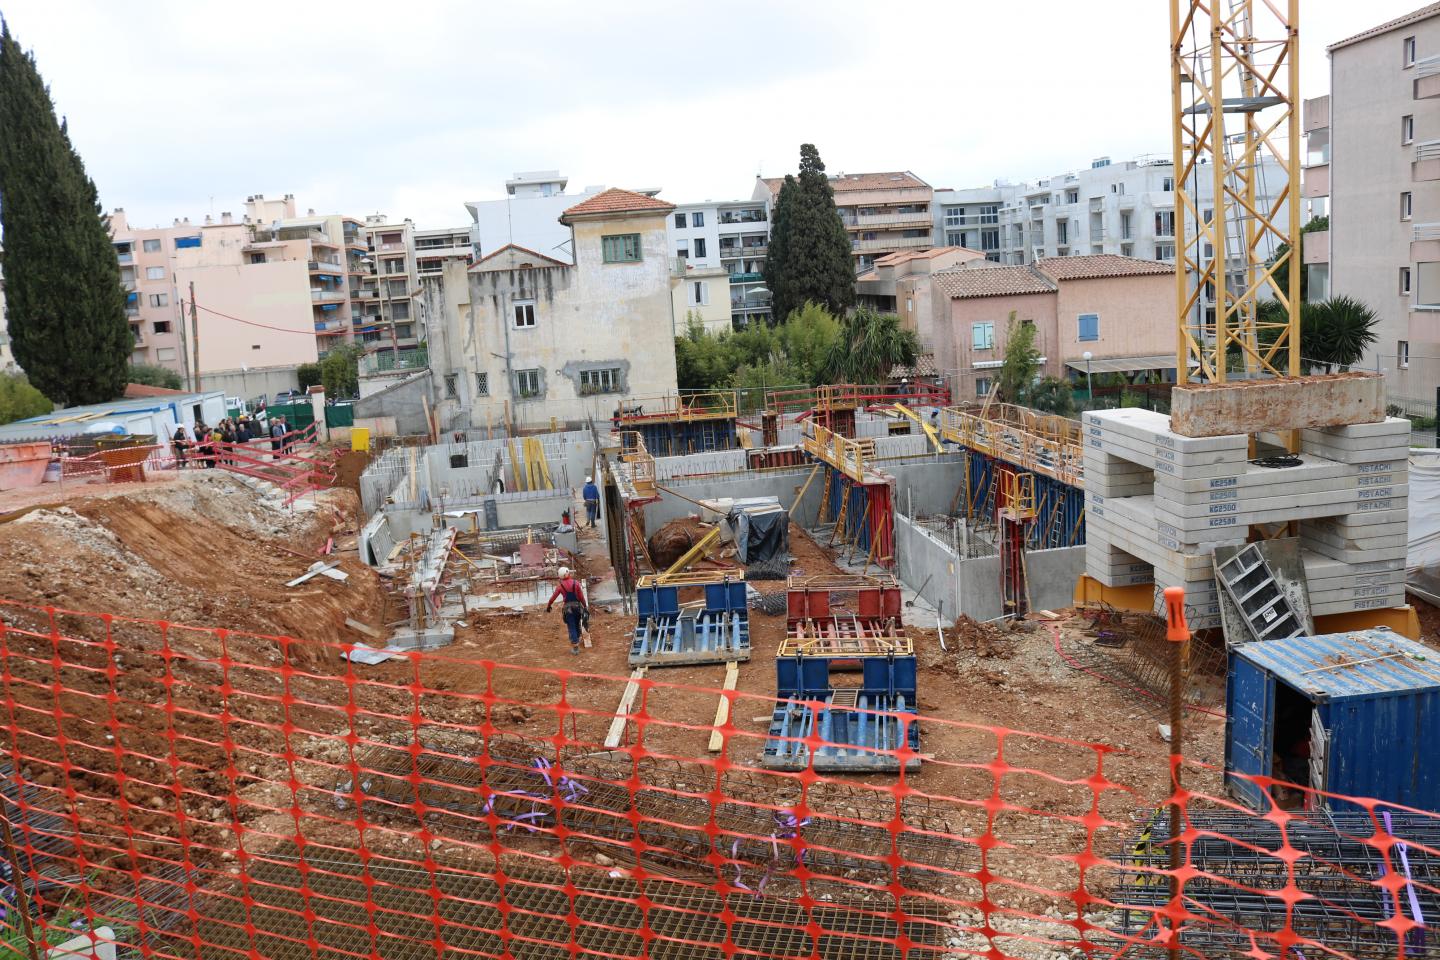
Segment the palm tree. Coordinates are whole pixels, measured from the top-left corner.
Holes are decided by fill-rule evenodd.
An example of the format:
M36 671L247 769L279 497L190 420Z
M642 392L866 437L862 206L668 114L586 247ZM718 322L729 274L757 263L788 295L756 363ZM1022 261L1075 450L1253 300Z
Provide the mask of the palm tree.
M1032 409L1063 417L1074 417L1077 411L1072 384L1067 380L1057 377L1046 377L1034 385L1029 391L1027 402Z
M1342 294L1314 304L1307 304L1308 309L1302 311L1302 348L1307 361L1320 365L1328 374L1333 366L1343 372L1363 359L1366 349L1377 341L1378 336L1375 329L1378 319L1376 313L1363 302Z
M857 309L841 321L840 335L831 348L825 367L826 379L832 383L847 382L865 384L883 383L888 380L890 371L895 365L912 367L920 347L915 331L902 327L898 315L880 313L863 307Z

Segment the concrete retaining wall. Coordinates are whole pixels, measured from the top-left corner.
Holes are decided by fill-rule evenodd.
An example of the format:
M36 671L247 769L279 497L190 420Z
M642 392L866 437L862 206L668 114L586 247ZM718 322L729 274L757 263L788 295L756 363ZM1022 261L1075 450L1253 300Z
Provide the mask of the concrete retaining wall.
M433 395L431 372L427 369L393 386L357 401L354 407L355 418L394 417L400 434L427 434L426 404Z
M662 481L686 475L735 473L745 470L747 466L747 451L739 449L734 450L714 451L678 456L656 458L656 477Z

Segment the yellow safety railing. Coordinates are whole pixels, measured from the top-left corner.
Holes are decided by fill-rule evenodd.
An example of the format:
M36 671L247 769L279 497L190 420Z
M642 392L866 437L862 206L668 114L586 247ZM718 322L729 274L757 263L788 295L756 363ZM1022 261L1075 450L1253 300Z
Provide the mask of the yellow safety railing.
M1076 487L1083 487L1084 476L1082 427L1079 421L1041 413L1011 404L993 404L982 414L980 408L946 407L941 412L940 434L944 439Z
M1025 520L1034 518L1036 514L1036 499L1034 473L1013 472L1004 474L1003 509L1016 519Z
M802 438L802 447L807 452L858 482L863 482L866 477L866 455L873 455L874 443L844 437L816 423L810 423L807 428L809 432Z
M688 421L711 419L734 419L738 414L738 396L735 390L724 390L634 398L624 402L620 417L621 426L649 422Z
M621 460L624 465L634 492L637 496L646 498L658 496L655 461L653 456L649 453L639 432L635 431L622 431L620 435L621 443Z

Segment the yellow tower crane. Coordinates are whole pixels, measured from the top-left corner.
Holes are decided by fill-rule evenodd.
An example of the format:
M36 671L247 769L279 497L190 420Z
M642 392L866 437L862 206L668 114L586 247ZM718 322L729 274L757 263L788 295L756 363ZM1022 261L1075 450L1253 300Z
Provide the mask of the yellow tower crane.
M1171 0L1171 35L1177 306L1177 382L1299 376L1301 369L1299 323L1300 139L1298 0ZM1284 181L1267 201L1262 178L1271 159L1284 171ZM1275 303L1260 310L1260 303L1272 297Z

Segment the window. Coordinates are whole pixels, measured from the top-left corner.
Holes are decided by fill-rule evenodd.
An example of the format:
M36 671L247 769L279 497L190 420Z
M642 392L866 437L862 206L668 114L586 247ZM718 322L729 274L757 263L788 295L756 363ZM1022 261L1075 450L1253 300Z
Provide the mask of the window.
M161 347L156 350L156 359L159 361L174 361L176 358L176 348L170 347Z
M1099 341L1099 319L1098 314L1079 314L1078 319L1078 340L1083 342L1088 341Z
M149 305L153 307L161 307L168 305L168 294L162 293L149 295Z
M1404 115L1401 120L1401 130L1402 144L1409 144L1413 142L1414 138L1414 115Z
M165 279L165 268L162 266L152 266L146 268L146 280L161 280Z
M698 259L705 258L707 254L706 247L706 239L696 237L693 241L694 256Z
M965 207L944 207L944 227L953 227L962 225L964 221L965 211Z
M410 316L408 302L399 302L391 304L391 319L396 321L403 320L408 320Z
M541 395L541 384L540 377L541 371L537 369L527 369L525 370L517 370L514 374L516 395L522 399L534 398Z
M386 258L383 262L385 275L401 275L405 273L405 261L402 256L397 258Z
M603 368L599 369L581 371L580 378L580 395L587 395L620 392L621 372L620 368Z
M1403 220L1410 220L1413 212L1413 197L1411 192L1405 191L1400 194L1400 218Z
M446 398L452 400L458 399L458 385L457 383L458 375L454 374L449 374L444 376L444 383Z
M693 212L691 215L691 225L695 228L699 228L704 226L704 216L703 212Z
M708 305L708 283L703 281L695 281L690 284L690 290L689 305L696 306Z
M1170 237L1175 235L1175 218L1174 211L1156 211L1154 219L1154 231L1156 236Z
M142 243L144 252L151 253L160 252L162 247L160 239L145 239Z
M263 252L250 253L249 263L254 264L262 264L267 262L267 255Z
M985 205L981 207L980 223L985 224L994 224L998 223L998 213L999 209L998 205Z
M1120 217L1120 222L1121 238L1127 240L1132 239L1131 213L1127 212L1121 212Z
M395 328L395 334L397 339L407 339L413 337L413 331L411 325L407 323L405 324L396 324Z
M1409 362L1409 341L1401 340L1397 342L1397 355L1396 357L1397 367L1404 369L1408 368Z
M1402 39L1402 67L1406 68L1414 66L1416 59L1416 39L1413 35Z
M167 334L171 333L171 321L157 321L153 323L153 331L157 334Z
M959 231L946 231L946 246L952 246L961 247L965 246L963 233Z
M642 260L640 234L627 234L623 235L602 236L602 260L606 263L619 263L638 262Z
M991 392L992 386L992 382L991 378L985 377L978 377L975 382L975 391L977 396L986 396Z
M1056 224L1057 244L1062 245L1068 244L1068 221L1062 220L1057 220Z
M1121 182L1119 183L1112 183L1110 188L1111 194L1121 195L1125 195L1125 184Z
M1068 190L1066 193L1066 204L1077 204L1079 201L1079 190Z
M1399 268L1399 294L1402 296L1408 296L1411 292L1411 268L1407 266Z
M535 327L535 304L533 300L522 301L518 300L513 303L514 325L515 329L529 329Z
M687 240L678 244L677 245L677 257L682 260L688 259L689 255L689 244Z
M992 349L994 345L994 322L980 322L972 324L972 350L985 350Z
M985 229L980 230L980 249L983 251L998 251L1000 247L1000 232L998 227Z
M1174 192L1174 177L1164 177L1162 184L1162 192Z
M675 227L679 229L684 229L687 225L687 221L686 214L682 212L674 214Z
M386 293L390 297L405 297L408 292L408 285L405 279L387 281Z
M489 396L488 372L475 372L475 394L478 396Z
M1168 260L1174 260L1176 253L1174 244L1165 244L1157 243L1155 246L1155 259L1163 261Z

